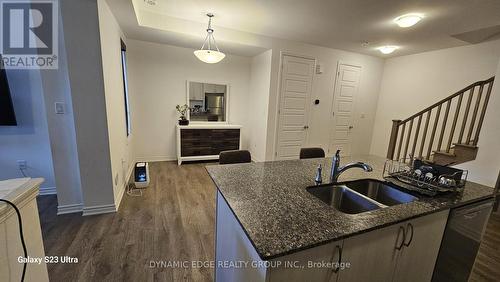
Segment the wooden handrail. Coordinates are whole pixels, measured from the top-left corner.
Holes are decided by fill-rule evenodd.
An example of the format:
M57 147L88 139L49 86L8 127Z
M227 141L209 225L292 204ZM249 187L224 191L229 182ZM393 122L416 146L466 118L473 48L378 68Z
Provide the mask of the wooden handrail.
M409 153L411 159L416 158L429 160L433 151L443 153L448 153L449 156L453 156L453 152L451 152L453 141L461 145L464 139L464 144L476 146L484 119L492 88L495 77L473 83L448 97L439 101L404 120L393 120L387 155L387 159L400 159L402 153L402 158L406 159ZM454 110L451 127L447 124L451 108L453 103ZM462 116L462 102L468 94L465 109ZM473 108L471 120L468 120L470 109ZM441 113L442 107L446 103L443 116ZM423 132L421 130L421 125L425 117ZM438 139L437 146L433 145L436 137ZM431 134L429 139L426 137L429 129ZM471 107L472 101L475 97L474 107ZM440 150L444 142L444 151ZM439 134L436 131L439 123ZM455 97L458 97L458 101L454 102ZM479 89L476 96L475 89ZM486 93L482 91L487 88ZM419 148L416 147L419 141ZM468 130L465 132L466 126Z
M401 123L405 123L410 120L436 107L441 104L442 104L467 91L474 87L483 85L488 83L493 82L495 77L492 77L486 80L476 82L470 85L455 93L450 96L439 101L419 112L413 115L406 119L401 121Z

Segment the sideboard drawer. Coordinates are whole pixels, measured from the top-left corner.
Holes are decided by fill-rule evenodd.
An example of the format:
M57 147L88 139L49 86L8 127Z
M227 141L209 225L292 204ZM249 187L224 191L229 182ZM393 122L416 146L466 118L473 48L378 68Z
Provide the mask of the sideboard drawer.
M181 140L193 140L191 139L198 140L203 140L204 138L209 139L212 135L212 129L182 129L181 132Z
M213 142L212 143L212 148L231 150L237 150L239 147L239 140L237 139L231 140L231 139L229 140L216 140Z
M179 147L178 152L178 163L185 161L181 158L186 158L185 160L196 160L198 156L200 160L213 159L217 159L220 152L230 150L236 150L240 149L240 128L234 128L227 129L223 128L204 129L183 128L178 128Z
M183 147L181 150L181 155L184 156L198 156L209 155L213 155L213 151L211 147Z
M240 130L238 129L218 129L212 131L212 137L215 139L226 139L230 138L239 139L240 134Z
M212 146L212 152L214 155L218 155L219 153L223 151L234 150L238 150L239 148L239 142L223 142L225 143L221 143Z
M194 139L189 138L191 139L186 139L182 140L181 144L181 148L188 147L203 147L210 146L210 142L201 138L196 139L192 138Z

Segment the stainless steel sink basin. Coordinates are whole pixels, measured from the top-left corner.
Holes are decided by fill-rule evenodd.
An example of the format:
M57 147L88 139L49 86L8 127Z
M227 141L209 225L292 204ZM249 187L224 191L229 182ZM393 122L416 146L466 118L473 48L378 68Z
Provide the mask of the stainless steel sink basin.
M368 179L360 180L342 183L342 184L355 191L376 201L377 202L387 206L391 206L404 203L408 203L417 200L418 198L394 188L390 183L383 182L378 180Z
M348 189L344 186L326 185L319 186L308 187L307 191L327 204L342 212L349 214L356 214L377 209L382 207L382 206Z
M401 191L391 184L382 181L370 179L364 179L336 184L327 184L316 186L307 187L306 190L320 200L341 212L349 214L356 214L396 205L412 202L419 199L412 195Z

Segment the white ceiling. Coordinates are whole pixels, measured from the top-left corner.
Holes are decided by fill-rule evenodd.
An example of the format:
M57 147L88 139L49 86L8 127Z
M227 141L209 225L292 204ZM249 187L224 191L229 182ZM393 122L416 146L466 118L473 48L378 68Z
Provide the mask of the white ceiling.
M500 33L500 0L260 0L156 0L156 6L147 5L143 0L107 0L125 34L130 38L195 48L200 46L204 38L207 21L206 12L215 13L214 23L215 37L222 51L240 55L253 55L269 48L274 38L284 39L382 57L387 57L411 54L469 44L456 35L467 34L469 38L474 36L476 29L481 34L474 38L499 38L494 35ZM403 29L392 22L395 17L410 12L424 13L425 18L415 26ZM382 55L375 48L381 45L397 45L401 48L390 55ZM366 47L361 44L366 41L370 44Z

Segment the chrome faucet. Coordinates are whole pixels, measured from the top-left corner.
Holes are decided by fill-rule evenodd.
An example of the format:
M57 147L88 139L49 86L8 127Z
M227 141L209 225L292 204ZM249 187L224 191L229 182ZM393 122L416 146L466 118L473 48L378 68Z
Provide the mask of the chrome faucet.
M373 169L370 165L365 163L361 162L350 163L344 166L340 167L340 150L337 150L335 155L333 156L330 177L330 183L335 183L338 181L338 177L345 171L352 168L361 168L365 171L370 173Z

